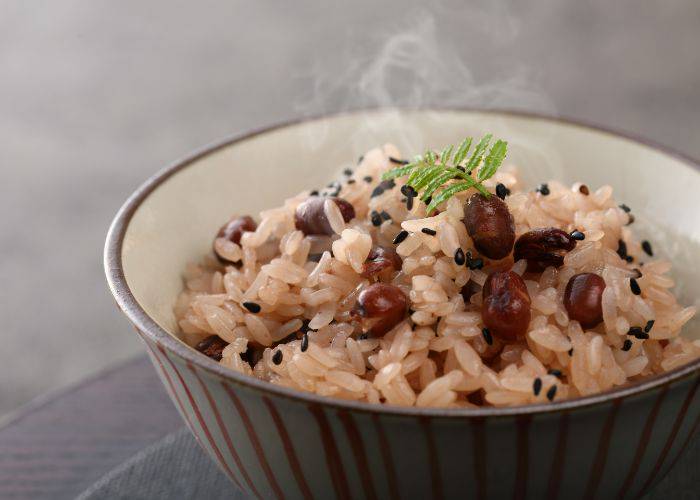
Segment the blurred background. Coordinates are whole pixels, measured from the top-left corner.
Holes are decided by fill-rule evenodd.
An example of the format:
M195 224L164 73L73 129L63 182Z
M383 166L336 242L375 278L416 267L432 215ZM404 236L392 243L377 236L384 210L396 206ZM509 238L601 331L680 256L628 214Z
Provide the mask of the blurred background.
M137 338L109 295L102 271L102 246L109 223L122 202L139 184L158 169L198 147L223 137L296 117L370 106L464 106L524 109L577 118L640 134L690 155L700 158L700 1L637 2L632 0L435 2L387 1L228 1L0 0L0 273L3 283L0 293L0 417L35 397L78 380L142 352Z

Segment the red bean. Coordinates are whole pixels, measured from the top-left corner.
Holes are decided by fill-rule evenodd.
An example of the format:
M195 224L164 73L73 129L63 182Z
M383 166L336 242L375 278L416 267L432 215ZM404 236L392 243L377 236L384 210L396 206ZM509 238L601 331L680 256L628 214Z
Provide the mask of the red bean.
M312 196L298 206L295 213L295 225L297 229L302 231L306 235L333 235L334 232L326 216L324 209L324 204L326 199L334 201L339 208L345 222L347 223L355 217L354 207L348 202L340 198L332 197L324 197Z
M228 344L228 343L216 335L210 335L198 343L195 348L202 353L216 361L220 361L222 358L222 353L224 349Z
M593 273L582 273L573 276L566 285L564 296L564 305L571 320L578 321L582 327L588 329L593 328L603 320L602 305L602 295L606 285L602 277Z
M512 271L497 271L488 276L483 288L482 311L482 319L485 325L493 335L509 340L515 340L525 335L531 318L531 300L523 279L516 273Z
M515 227L513 218L508 209L507 205L498 197L493 195L488 197L475 192L469 199L464 209L464 223L476 249L485 256L494 260L501 260L510 254L515 240Z
M575 248L576 244L576 240L569 234L559 229L551 227L536 229L523 234L518 239L515 244L514 251L514 260L526 259L528 263L528 271L533 272L541 272L548 266L559 267L563 264L565 254Z
M256 223L249 215L247 215L232 218L228 223L221 227L215 238L224 238L234 243L239 244L243 233L255 231L257 227ZM218 255L214 245L214 251L215 255L220 262L228 265L229 261Z
M354 313L364 319L362 327L375 336L381 336L390 330L405 318L408 305L408 299L401 289L393 285L379 282L370 285L361 292L358 298Z
M367 278L381 274L384 271L389 269L398 270L402 269L402 261L400 257L393 248L374 246L370 252L363 266L362 276Z
M256 230L257 226L256 222L250 216L246 215L244 216L236 217L232 218L229 222L220 229L217 235L217 238L224 238L239 245L243 232L251 232Z

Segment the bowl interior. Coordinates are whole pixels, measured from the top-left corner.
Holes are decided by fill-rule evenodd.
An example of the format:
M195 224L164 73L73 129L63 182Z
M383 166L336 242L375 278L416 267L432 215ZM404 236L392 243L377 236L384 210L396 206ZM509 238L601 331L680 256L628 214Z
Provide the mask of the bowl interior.
M359 155L377 145L392 141L408 158L429 146L436 148L459 141L465 136L491 132L509 142L508 161L519 166L526 185L530 187L554 178L568 184L579 180L594 189L605 184L613 186L616 199L632 207L637 220L635 229L639 237L651 239L656 254L673 260L677 291L683 304L697 304L700 294L700 267L696 263L700 241L700 204L695 200L700 190L700 172L682 160L646 145L602 131L545 118L504 113L455 111L374 111L334 116L307 121L250 136L197 156L158 183L137 208L126 229L122 249L123 270L129 288L145 312L165 330L176 336L177 327L172 309L182 285L181 275L187 262L195 261L210 251L213 235L232 214L256 214L261 210L279 205L286 198L304 189L321 187L334 180L343 169L354 164ZM700 338L700 320L693 320L686 328L685 336Z

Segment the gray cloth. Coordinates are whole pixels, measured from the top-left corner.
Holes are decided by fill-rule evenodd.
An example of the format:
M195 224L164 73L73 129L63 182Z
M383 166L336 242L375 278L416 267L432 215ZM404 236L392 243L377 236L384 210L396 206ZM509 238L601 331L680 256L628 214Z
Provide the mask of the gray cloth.
M236 489L202 451L185 428L168 436L159 442L145 449L106 475L91 487L79 496L79 500L116 499L144 500L205 498L211 500L227 498L244 500L247 496ZM700 458L700 440L697 436L689 446L685 455L679 462L675 468L650 495L645 496L645 500L688 500L700 498L700 468L697 463Z

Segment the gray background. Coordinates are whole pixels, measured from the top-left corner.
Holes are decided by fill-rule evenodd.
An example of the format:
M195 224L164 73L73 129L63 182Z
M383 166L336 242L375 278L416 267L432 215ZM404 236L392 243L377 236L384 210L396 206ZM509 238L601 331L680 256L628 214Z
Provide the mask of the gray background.
M77 380L141 351L126 320L117 312L103 279L101 256L103 240L111 218L127 195L155 170L199 146L221 137L301 115L373 105L468 105L530 109L573 116L644 135L700 158L700 2L689 0L642 2L631 0L481 2L275 1L78 1L0 0L0 277L3 283L0 293L0 415L39 394Z

